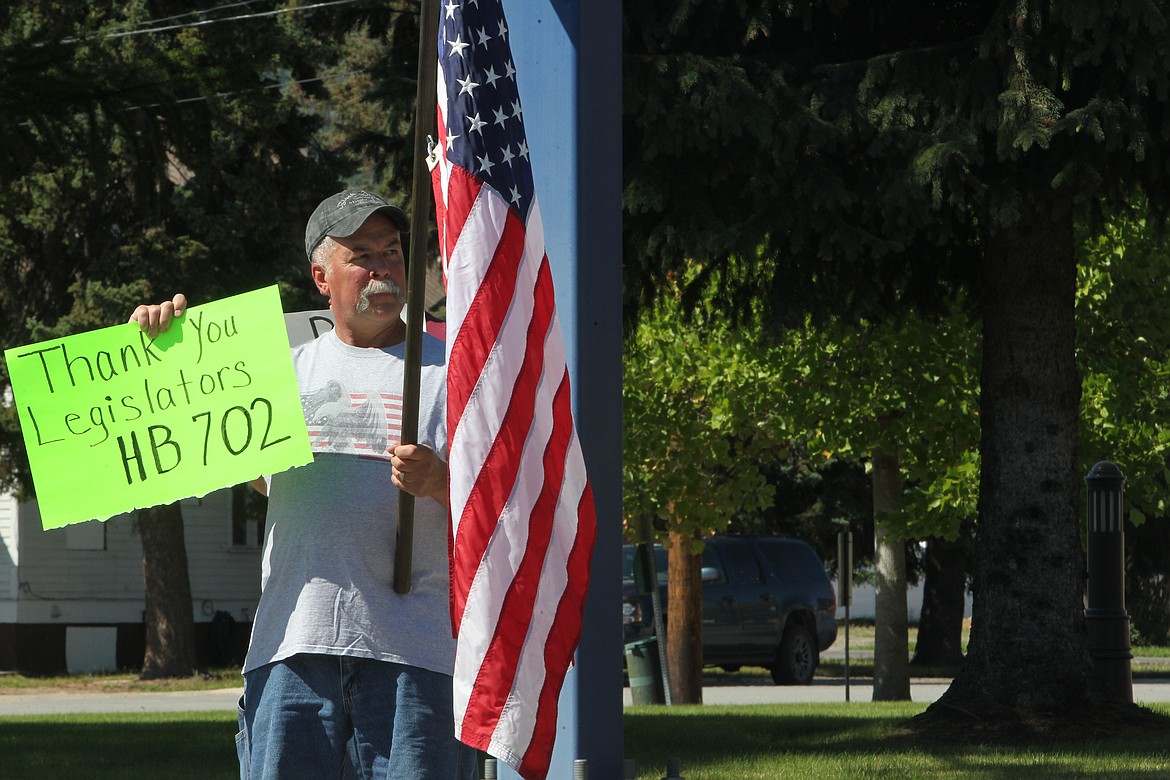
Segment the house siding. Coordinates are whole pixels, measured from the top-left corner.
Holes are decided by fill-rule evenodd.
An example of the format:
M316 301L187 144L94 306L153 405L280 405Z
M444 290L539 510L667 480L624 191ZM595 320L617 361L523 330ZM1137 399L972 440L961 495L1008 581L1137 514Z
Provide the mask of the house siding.
M0 494L0 622L14 622L15 612L13 606L19 594L18 519L18 503L15 496ZM7 602L9 606L9 614L5 613L4 606Z
M120 668L140 666L144 644L144 588L141 539L135 531L133 515L120 515L105 522L105 549L70 549L70 533L74 542L100 540L100 533L65 529L42 530L36 502L17 503L12 497L0 496L0 653L0 668L52 672L64 665L67 626L117 626L117 657ZM260 589L260 548L233 547L231 525L231 490L221 490L200 499L184 499L182 505L197 647L201 663L236 663L242 659ZM231 625L225 648L225 622Z

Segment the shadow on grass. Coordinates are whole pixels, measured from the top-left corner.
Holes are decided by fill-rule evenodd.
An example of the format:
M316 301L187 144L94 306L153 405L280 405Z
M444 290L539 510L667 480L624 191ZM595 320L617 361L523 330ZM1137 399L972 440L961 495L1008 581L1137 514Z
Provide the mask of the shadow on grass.
M23 717L19 719L0 718L0 775L6 780L42 780L46 778L85 778L89 780L130 780L164 778L168 780L228 780L239 776L234 739L237 728L234 713L197 713Z
M647 707L628 709L625 714L625 756L636 760L639 780L659 780L669 757L682 759L682 775L690 780L736 780L750 778L911 778L986 778L994 780L1095 777L1158 778L1170 777L1170 748L1163 735L1143 735L1089 743L1050 744L1041 749L907 745L901 726L926 707L916 703L881 703L850 711L850 705L786 705L782 711L729 707Z

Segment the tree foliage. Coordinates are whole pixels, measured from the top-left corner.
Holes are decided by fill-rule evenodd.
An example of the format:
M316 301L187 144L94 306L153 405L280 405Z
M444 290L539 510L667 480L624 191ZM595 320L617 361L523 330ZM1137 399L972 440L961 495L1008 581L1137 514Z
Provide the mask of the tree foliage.
M896 454L909 491L902 512L881 519L898 538L910 539L938 536L954 539L961 519L975 515L977 493L973 477L978 470L978 331L960 307L944 318L925 317L913 311L881 324L864 320L854 325L835 318L818 325L807 319L803 327L786 330L779 338L774 358L793 428L788 435L805 440L811 452L827 457L868 460L877 448Z
M1126 491L1131 516L1139 523L1147 516L1170 515L1165 495L1170 457L1170 432L1160 422L1170 417L1170 323L1164 315L1165 302L1170 294L1170 241L1164 225L1141 204L1117 210L1098 233L1086 235L1081 242L1077 301L1078 353L1082 381L1081 448L1085 473L1097 460L1115 461L1128 476Z
M736 512L760 510L771 505L772 492L759 468L760 458L780 447L775 438L774 367L767 362L763 344L747 335L733 331L717 312L709 312L697 323L684 317L679 297L666 298L627 341L624 364L623 501L628 530L637 527L633 519L648 515L664 538L669 531L692 539L724 531Z
M1093 214L1101 197L1123 199L1138 181L1164 202L1166 163L1162 102L1168 83L1160 60L1167 24L1162 3L1122 2L1104 10L1095 2L849 2L845 0L731 3L659 0L625 6L626 269L627 311L633 317L654 294L658 270L698 260L712 273L762 250L767 265L721 276L721 292L740 303L747 294L770 300L772 318L799 323L806 312L876 317L911 302L934 310L960 287L978 291L981 234L1019 222L1038 187Z
M1 152L7 174L0 183L0 267L6 281L0 296L5 347L30 341L39 324L72 323L86 327L123 321L129 310L81 312L77 308L96 301L104 289L134 290L136 295L161 298L182 289L194 303L278 282L287 304L302 308L310 301L301 238L303 221L323 192L338 189L342 161L316 139L322 121L306 114L283 86L313 52L299 45L296 36L270 20L201 26L152 34L147 20L183 9L167 4L90 3L80 20L66 4L29 0L0 11L0 50L14 58L45 45L54 52L56 66L36 74L19 69L3 72L3 93L21 94L33 83L35 97L8 114L16 141ZM14 414L8 409L0 444L0 483L30 487Z

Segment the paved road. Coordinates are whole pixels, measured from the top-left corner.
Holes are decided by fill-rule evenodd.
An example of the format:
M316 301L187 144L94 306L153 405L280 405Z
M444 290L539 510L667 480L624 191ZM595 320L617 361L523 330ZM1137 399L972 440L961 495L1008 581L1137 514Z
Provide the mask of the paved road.
M242 688L203 691L146 693L60 692L29 691L0 693L0 716L18 716L48 714L118 712L234 711ZM757 684L711 684L704 687L703 696L705 704L758 704L824 702L844 702L846 695L844 679L819 678L809 686L775 686L763 675ZM1170 702L1170 679L1134 682L1134 700L1140 703ZM932 702L944 692L949 684L948 680L917 679L912 681L911 696L914 702ZM849 701L867 702L872 700L872 681L868 677L850 680ZM630 689L625 687L623 694L625 706L631 704Z

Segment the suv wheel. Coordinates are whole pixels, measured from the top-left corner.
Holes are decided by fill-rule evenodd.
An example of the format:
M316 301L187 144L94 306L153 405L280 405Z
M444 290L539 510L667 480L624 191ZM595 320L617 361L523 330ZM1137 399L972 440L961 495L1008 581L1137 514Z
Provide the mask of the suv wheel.
M771 667L771 675L775 684L780 685L807 684L811 683L819 658L815 637L804 625L793 623L787 626L777 652L775 660Z

